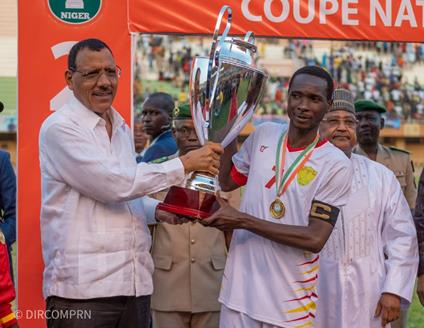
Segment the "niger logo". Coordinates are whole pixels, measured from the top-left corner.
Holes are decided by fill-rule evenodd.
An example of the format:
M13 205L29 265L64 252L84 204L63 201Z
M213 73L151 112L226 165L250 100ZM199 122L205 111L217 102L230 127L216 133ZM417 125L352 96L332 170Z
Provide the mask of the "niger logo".
M317 170L316 172L312 167L305 166L298 172L297 177L297 181L300 185L304 186L308 185L311 181L313 181L317 174Z
M90 21L96 17L100 11L102 4L102 0L48 0L48 6L52 14L59 20L65 23L72 24L81 24Z

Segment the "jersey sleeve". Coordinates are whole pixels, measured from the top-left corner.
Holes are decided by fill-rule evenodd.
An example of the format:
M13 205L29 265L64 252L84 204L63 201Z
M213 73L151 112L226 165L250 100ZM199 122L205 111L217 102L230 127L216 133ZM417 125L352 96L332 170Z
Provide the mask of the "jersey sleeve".
M239 151L235 154L234 154L232 159L233 163L233 168L231 174L240 178L240 175L247 177L249 175L249 171L251 163L252 153L253 148L254 140L258 132L257 130L252 133L249 136L242 145Z
M314 200L325 203L332 206L339 208L347 203L350 194L351 182L353 175L353 169L349 159L346 156L346 159L340 159L332 164L327 168L329 172L327 176L326 180L318 190L314 198Z
M246 178L249 174L250 166L253 160L255 147L259 142L260 140L265 141L269 135L275 134L276 132L281 133L282 129L286 129L286 127L273 123L263 123L256 128L249 136L242 145L239 151L235 154L234 154L232 159L234 167L233 168L237 173L245 176Z

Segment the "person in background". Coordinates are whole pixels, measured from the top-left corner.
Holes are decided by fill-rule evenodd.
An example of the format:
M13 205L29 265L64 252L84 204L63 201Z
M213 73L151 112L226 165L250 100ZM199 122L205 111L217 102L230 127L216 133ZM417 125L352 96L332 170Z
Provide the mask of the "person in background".
M0 150L0 229L4 234L8 250L11 276L13 280L13 270L11 253L11 249L16 240L16 178L14 170L10 160L10 156L7 152Z
M220 306L218 298L227 251L224 233L214 228L203 227L200 223L193 222L180 225L160 224L155 225L153 236L152 255L155 266L153 277L154 290L151 303L153 322L153 328L208 328L218 327ZM197 137L188 104L182 104L174 110L172 131L178 147L178 152L170 157L178 157L186 154L201 147Z
M380 130L384 127L384 119L381 115L385 113L386 109L382 106L370 100L359 100L355 102L355 110L358 123L356 130L358 144L353 150L354 153L366 156L368 158L384 165L394 173L400 184L403 192L412 212L414 210L417 193L414 176L414 170L410 155L407 151L393 147L388 147L379 143ZM402 309L400 318L391 324L393 328L407 328L407 309Z
M143 153L141 161L144 162L162 162L169 156L174 155L177 151L177 146L172 134L171 128L172 112L175 106L174 101L170 95L162 92L158 92L150 95L142 105L141 120L144 132L150 136L150 145Z
M333 104L321 123L320 129L321 135L345 153L352 163L354 170L350 195L347 204L341 207L341 214L329 239L320 254L320 264L318 284L319 299L317 313L316 327L321 328L335 327L339 328L362 327L372 328L385 327L400 316L401 305L407 306L411 303L418 261L416 234L409 207L395 176L388 168L361 155L351 154L356 141L356 130L357 121L355 116L352 93L345 89L335 89Z
M136 119L134 123L134 127L133 131L134 135L134 142L136 158L136 162L139 163L142 161L142 154L146 147L149 137L144 131L143 128L142 124L140 119Z
M222 146L212 143L165 163L157 164L137 163L134 159L134 145L130 129L120 114L112 106L117 90L120 71L111 50L103 41L96 39L87 39L76 43L70 50L65 78L72 94L67 102L44 121L40 130L39 151L42 184L41 227L42 250L44 262L43 291L48 311L71 309L81 313L90 313L90 316L52 316L47 319L47 327L52 328L83 327L126 328L148 328L150 315L150 296L153 291L152 275L154 266L150 253L151 239L146 224L157 219L171 223L181 222L177 217L156 209L157 201L143 196L183 182L186 175L195 170L218 174Z
M15 291L12 280L11 273L9 269L9 254L5 238L0 228L0 328L17 328L17 321L14 312L13 312L11 303L15 298Z
M421 305L424 306L424 169L421 173L418 186L418 192L414 214L414 220L417 232L418 243L419 251L419 265L417 274L418 278L417 283L417 294L419 298Z
M363 155L384 165L394 173L400 184L403 192L411 210L415 208L415 202L417 194L413 171L413 166L410 155L407 151L392 147L385 146L379 143L380 130L384 127L384 119L381 115L385 113L386 109L382 106L370 100L357 100L355 104L356 117L358 121L356 132L358 143L353 149L353 153Z

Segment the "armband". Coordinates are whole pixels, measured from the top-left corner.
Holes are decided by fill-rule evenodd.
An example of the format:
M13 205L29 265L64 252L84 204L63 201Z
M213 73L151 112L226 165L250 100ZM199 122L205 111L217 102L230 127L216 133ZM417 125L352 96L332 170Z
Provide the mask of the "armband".
M310 212L310 218L312 218L322 220L327 222L333 226L336 224L339 212L340 212L339 208L320 201L314 200L313 200Z

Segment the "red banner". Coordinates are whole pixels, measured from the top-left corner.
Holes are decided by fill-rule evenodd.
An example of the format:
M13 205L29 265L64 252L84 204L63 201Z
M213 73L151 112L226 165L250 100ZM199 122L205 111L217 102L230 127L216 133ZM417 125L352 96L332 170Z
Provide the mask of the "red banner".
M126 1L103 1L99 0L83 1L48 0L40 1L20 0L18 9L19 21L19 70L18 77L19 99L18 152L18 309L19 326L32 328L44 327L48 313L44 312L45 304L42 295L42 276L43 268L40 237L40 178L38 154L38 140L39 128L46 117L64 102L69 91L65 86L64 73L67 66L67 55L70 48L76 41L86 38L100 38L111 47L117 62L123 71L114 105L129 123L131 103L131 40L128 30ZM68 4L74 4L73 8Z
M40 176L38 158L38 132L44 119L64 102L69 92L65 85L64 75L68 50L78 40L94 37L102 39L112 48L117 62L123 70L115 106L128 120L131 114L131 43L128 26L132 32L155 33L209 34L213 32L218 12L223 5L230 4L233 10L232 34L244 34L251 29L257 36L404 41L424 42L424 0L245 0L233 1L223 0L205 1L181 0L177 1L161 0L130 0L124 1L90 0L42 0L37 1L19 0L19 72L18 77L19 99L18 153L18 299L20 327L44 327L47 313L40 311L46 307L42 296L42 276L43 268L40 237Z
M251 29L257 36L265 36L299 38L404 41L413 42L424 42L424 0L240 0L236 1L220 0L201 0L197 1L187 0L172 1L164 0L129 0L129 16L130 30L134 32L153 33L212 34L219 10L224 5L231 5L233 12L233 24L231 34L244 34Z

